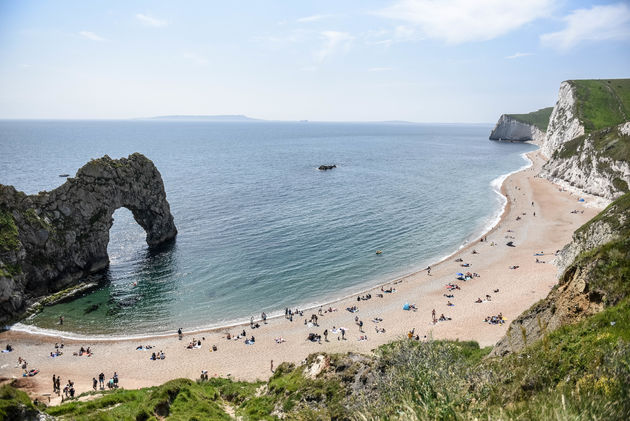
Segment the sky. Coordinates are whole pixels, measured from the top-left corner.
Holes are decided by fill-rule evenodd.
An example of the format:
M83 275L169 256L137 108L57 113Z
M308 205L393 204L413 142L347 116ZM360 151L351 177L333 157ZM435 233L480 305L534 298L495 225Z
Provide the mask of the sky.
M201 1L100 1L0 0L0 119L120 119L167 115L209 115L242 114L255 118L275 120L356 121L406 120L415 122L492 123L503 113L523 113L554 105L561 81L569 79L630 77L630 1L491 0Z

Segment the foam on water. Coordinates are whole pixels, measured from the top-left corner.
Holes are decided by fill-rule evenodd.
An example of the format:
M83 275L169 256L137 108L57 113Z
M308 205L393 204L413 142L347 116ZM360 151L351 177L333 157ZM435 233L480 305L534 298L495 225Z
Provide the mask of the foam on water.
M447 257L498 223L507 201L500 194L500 184L519 167L531 145L488 142L489 127L373 124L212 123L82 122L0 122L0 181L31 193L56 187L59 173L73 172L91 158L107 154L115 158L139 151L153 160L161 172L179 233L176 244L168 250L150 254L143 241L144 234L128 211L115 213L108 251L112 259L104 287L74 301L45 308L43 312L12 327L17 330L62 337L143 338L145 332L169 334L181 326L187 331L245 323L252 314L282 315L285 307L311 308L405 276ZM322 163L339 164L332 172L313 170ZM56 324L60 314L67 316L61 332ZM375 257L375 249L384 249L383 256ZM97 303L97 311L87 310Z

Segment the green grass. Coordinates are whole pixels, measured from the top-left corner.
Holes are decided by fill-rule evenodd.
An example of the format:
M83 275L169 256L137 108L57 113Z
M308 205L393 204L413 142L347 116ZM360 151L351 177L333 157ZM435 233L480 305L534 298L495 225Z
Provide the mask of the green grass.
M23 412L32 412L37 410L26 393L15 388L9 385L3 385L0 389L0 420L15 420L22 419Z
M515 119L515 120L534 125L543 131L546 131L548 126L550 117L553 107L547 107L536 111L525 114L508 114L508 116Z
M576 230L575 234L584 235L588 232L589 228L595 224L601 223L605 223L611 226L612 230L620 236L630 237L630 194L626 193L607 206L606 208L593 218Z
M630 120L630 79L613 79L609 80L573 80L569 81L575 88L577 101L576 106L578 117L583 124L587 133L607 127L620 124L626 121Z
M11 251L19 249L19 244L18 229L13 217L9 211L0 208L0 251Z

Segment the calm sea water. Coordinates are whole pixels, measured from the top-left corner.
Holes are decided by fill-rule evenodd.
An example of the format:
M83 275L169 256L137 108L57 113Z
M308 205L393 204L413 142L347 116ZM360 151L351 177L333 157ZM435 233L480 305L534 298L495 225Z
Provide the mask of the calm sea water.
M488 142L490 126L329 123L225 123L138 121L4 121L0 123L0 183L12 185L30 194L58 187L64 180L59 174L74 174L87 160L107 154L115 159L138 151L152 159L161 172L179 234L173 247L155 254L147 250L143 232L126 208L115 212L109 248L111 266L103 275L109 281L103 288L70 302L50 307L16 328L57 329L58 315L65 315L63 330L74 333L134 335L225 324L265 312L272 314L293 307L323 302L419 269L456 250L493 223L504 202L496 192L497 178L526 164L522 154L535 148L529 145ZM317 171L319 164L338 164L333 171Z

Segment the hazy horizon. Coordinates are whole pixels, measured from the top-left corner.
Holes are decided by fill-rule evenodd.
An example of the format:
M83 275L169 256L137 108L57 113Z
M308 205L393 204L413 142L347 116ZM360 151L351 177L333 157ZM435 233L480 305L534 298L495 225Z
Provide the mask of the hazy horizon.
M554 105L560 83L568 79L628 78L630 66L630 6L627 1L507 0L426 0L283 2L241 2L237 8L228 3L195 1L177 4L168 1L123 3L70 1L64 2L24 0L0 2L0 119L116 120L171 115L245 115L263 120L286 121L376 122L397 120L418 123L493 123L503 113L525 113Z

